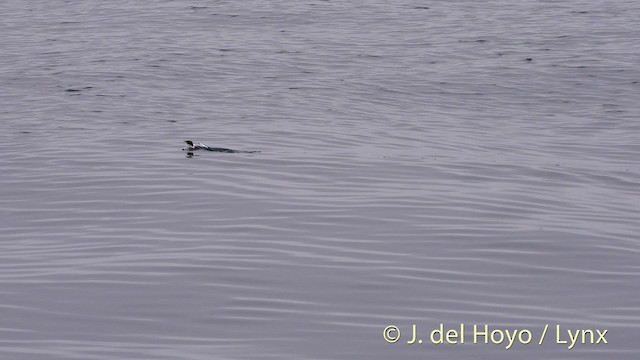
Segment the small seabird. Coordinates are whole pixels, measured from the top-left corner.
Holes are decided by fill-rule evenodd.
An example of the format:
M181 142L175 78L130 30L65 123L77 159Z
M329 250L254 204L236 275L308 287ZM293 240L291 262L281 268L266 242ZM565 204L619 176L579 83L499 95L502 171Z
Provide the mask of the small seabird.
M187 144L187 148L183 149L183 150L191 152L193 151L200 150L206 150L210 149L209 146L206 145L202 143L194 144L192 141L188 140L184 142Z
M235 150L224 148L209 147L208 145L201 143L194 144L191 140L186 140L187 147L182 150L192 153L193 151L202 150L217 152L230 153L255 153L260 151L245 151Z

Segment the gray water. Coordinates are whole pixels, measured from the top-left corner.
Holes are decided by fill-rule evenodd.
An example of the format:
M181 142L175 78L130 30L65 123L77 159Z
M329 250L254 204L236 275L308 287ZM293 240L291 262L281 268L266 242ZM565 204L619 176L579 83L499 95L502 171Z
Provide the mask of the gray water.
M456 359L637 359L640 319L640 3L634 1L315 1L1 1L0 7L0 359ZM531 330L531 344L472 344L473 324L508 330ZM559 344L554 336L556 328L606 330L607 344ZM427 334L442 322L447 330L465 324L466 344L433 346ZM197 153L191 159L181 150L186 139L229 148L261 151L254 154ZM382 332L389 324L401 328L401 341L388 344ZM408 345L414 323L425 343ZM537 342L546 323L551 327L542 346Z

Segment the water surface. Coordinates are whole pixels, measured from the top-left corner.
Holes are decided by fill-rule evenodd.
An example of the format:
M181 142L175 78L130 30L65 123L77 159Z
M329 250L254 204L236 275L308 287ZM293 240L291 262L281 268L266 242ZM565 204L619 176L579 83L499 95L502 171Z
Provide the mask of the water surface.
M640 328L640 166L639 5L634 2L550 1L401 1L313 2L255 1L62 2L6 0L0 6L0 102L0 356L12 359L377 359L398 358L539 359L635 359ZM545 324L573 329L608 329L607 345L580 345L571 350L550 338L542 345L490 345L469 343L473 323L504 329L529 329L538 337ZM451 328L467 324L466 345L406 345L410 325L432 330L442 323ZM262 151L256 154L202 154L188 159L181 150L186 139L237 149ZM381 330L395 324L405 332L399 344L386 344Z

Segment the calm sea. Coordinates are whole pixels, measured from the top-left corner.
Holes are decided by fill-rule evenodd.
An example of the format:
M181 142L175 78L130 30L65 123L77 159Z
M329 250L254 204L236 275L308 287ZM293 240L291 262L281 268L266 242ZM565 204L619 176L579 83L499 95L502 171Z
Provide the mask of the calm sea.
M156 360L263 359L638 359L640 324L640 2L580 0L338 1L190 1L2 0L0 8L0 359ZM186 157L183 140L260 153L201 153ZM519 336L509 349L508 333ZM437 343L441 323L445 344Z

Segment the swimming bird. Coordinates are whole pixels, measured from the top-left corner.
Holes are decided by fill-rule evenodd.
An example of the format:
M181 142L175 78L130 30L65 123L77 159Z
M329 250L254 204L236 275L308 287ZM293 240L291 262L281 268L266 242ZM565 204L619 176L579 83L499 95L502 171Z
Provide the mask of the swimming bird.
M260 151L245 151L235 150L224 148L209 147L208 145L201 143L195 144L190 140L186 140L187 147L182 150L191 152L199 150L203 150L216 152L231 153L255 153Z
M186 148L182 150L189 151L204 150L208 150L209 148L210 147L202 143L195 144L191 141L190 140L186 140L185 143L187 144L187 148Z

